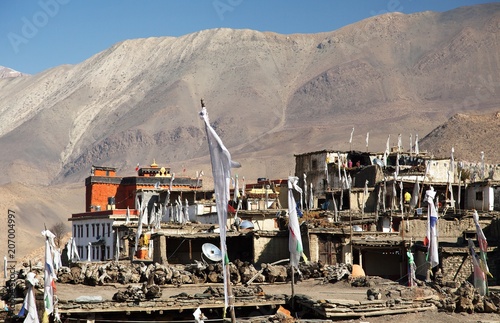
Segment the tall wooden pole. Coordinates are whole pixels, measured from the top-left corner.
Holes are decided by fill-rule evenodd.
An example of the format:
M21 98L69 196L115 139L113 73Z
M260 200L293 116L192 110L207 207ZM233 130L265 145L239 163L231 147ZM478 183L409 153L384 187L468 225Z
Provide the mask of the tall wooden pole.
M234 306L234 296L232 292L231 281L230 276L229 263L226 263L225 267L226 271L226 274L227 278L225 283L226 283L228 294L228 302L231 319L231 323L236 323L236 320Z

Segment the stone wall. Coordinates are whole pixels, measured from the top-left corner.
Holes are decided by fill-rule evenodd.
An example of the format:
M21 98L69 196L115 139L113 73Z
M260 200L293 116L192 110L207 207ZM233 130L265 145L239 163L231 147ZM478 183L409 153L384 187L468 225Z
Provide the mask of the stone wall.
M470 256L467 252L459 253L448 253L442 252L442 269L443 277L444 281L455 281L462 282L460 281L470 280L473 273L472 263Z
M471 257L467 248L453 248L453 250L443 250L441 253L441 266L444 281L454 281L461 282L467 280L473 284L473 267ZM497 247L495 249L487 253L487 259L489 270L493 277L488 276L488 283L490 286L499 284L500 280L498 279L500 259L500 252ZM475 251L479 253L479 249Z

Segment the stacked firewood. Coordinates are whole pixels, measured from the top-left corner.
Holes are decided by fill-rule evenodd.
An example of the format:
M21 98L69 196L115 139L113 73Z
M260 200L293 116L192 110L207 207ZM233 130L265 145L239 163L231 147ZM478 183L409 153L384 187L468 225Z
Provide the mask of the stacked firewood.
M58 283L71 284L83 284L93 286L115 283L126 285L146 282L150 285L179 285L190 284L223 283L223 266L221 262L211 263L197 261L193 264L183 265L165 265L157 263L136 263L111 261L106 263L88 262L80 262L74 263L69 267L62 267L58 269L57 276ZM263 263L259 271L250 263L238 259L228 264L228 271L231 283L235 285L247 285L253 283L283 283L291 281L292 270L288 264L282 265ZM326 282L332 282L345 278L349 275L350 267L344 264L339 264L332 266L326 266L320 263L310 262L300 264L299 269L295 271L295 281L313 278L324 278ZM35 266L21 268L17 273L16 282L19 286L19 290L23 291L24 281L28 272L33 271L43 280L43 270Z

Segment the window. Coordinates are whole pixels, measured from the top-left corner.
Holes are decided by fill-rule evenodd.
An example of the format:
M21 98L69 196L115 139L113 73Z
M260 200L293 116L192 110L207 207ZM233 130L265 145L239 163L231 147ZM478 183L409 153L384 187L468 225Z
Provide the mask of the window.
M110 246L105 247L108 249L106 249L107 253L107 259L110 259Z
M96 236L100 236L100 225L98 224L96 224Z
M77 237L77 226L75 225L73 225L73 236L76 237Z
M89 253L89 246L85 246L85 247L86 253L85 251L86 257ZM86 259L89 260L91 259Z
M476 200L483 200L483 192L481 191L477 192L476 193Z
M86 224L86 237L89 237L89 224Z
M95 224L92 224L92 236L95 237Z
M109 222L107 225L108 232L107 236L110 237L111 228Z

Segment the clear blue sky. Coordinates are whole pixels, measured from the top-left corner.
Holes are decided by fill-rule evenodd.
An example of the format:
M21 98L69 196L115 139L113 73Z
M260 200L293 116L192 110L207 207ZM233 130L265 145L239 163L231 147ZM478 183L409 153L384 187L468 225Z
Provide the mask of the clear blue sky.
M201 30L222 27L241 29L246 28L261 31L270 31L284 34L299 33L312 33L330 31L378 14L395 11L410 13L430 10L435 11L446 11L462 6L491 2L476 0L278 0L119 0L0 0L0 64L25 73L35 74L49 68L63 64L76 64L120 41L128 39L161 36L180 36Z

